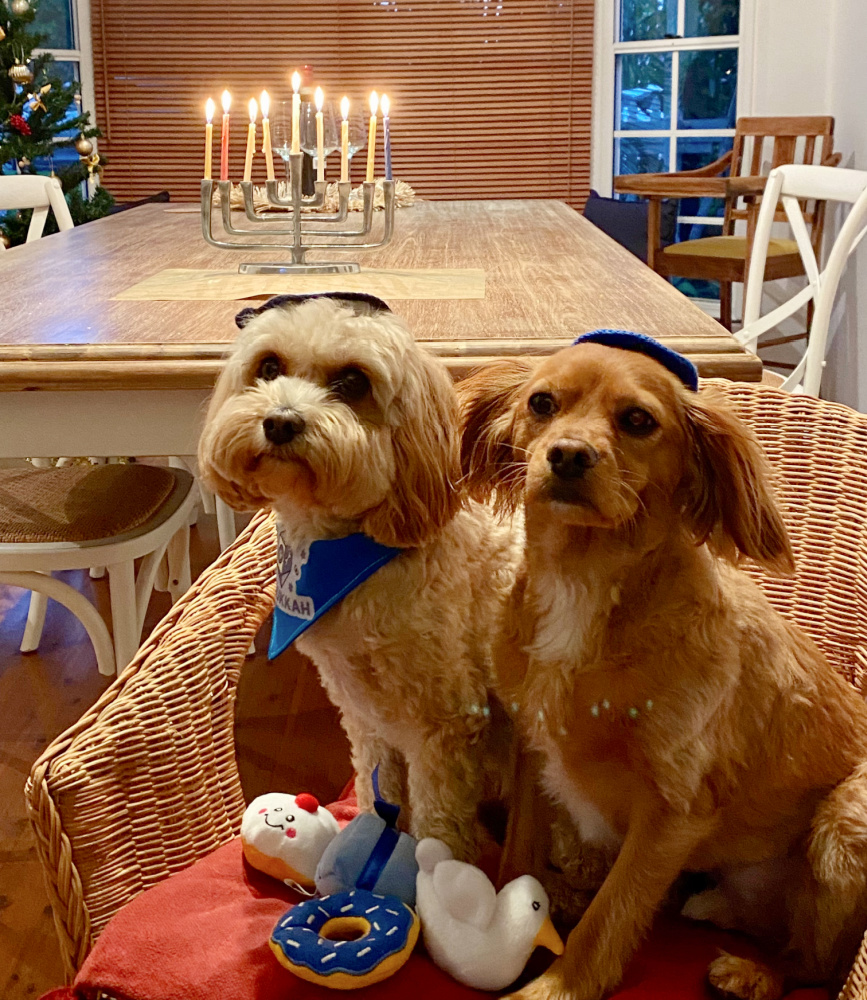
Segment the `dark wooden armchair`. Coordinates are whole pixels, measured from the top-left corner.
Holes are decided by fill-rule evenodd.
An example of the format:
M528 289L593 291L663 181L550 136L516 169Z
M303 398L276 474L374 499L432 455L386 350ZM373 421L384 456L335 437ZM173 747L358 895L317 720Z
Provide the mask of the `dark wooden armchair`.
M731 284L746 281L760 198L770 169L784 164L801 163L837 166L842 156L833 152L834 119L830 116L805 117L744 117L737 120L732 150L711 164L694 170L669 173L620 175L614 179L614 191L642 196L649 200L647 263L661 275L718 281L720 285L720 321L731 330ZM674 243L663 248L660 244L660 210L664 199L706 197L725 199L722 235ZM799 276L805 272L794 239L771 239L764 280ZM824 202L815 202L805 214L817 260L820 256L824 219ZM746 235L735 235L736 222L746 222Z

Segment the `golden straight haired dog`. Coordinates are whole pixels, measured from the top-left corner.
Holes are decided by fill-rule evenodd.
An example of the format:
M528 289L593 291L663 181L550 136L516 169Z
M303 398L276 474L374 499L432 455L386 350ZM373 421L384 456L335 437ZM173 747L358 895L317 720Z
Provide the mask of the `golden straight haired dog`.
M294 643L314 661L351 741L360 807L372 809L371 772L379 764L382 795L404 805L413 834L444 839L458 858L473 860L478 848L477 806L484 793L486 755L492 744L492 640L500 608L510 589L520 552L508 527L495 521L487 507L463 501L456 485L460 479L458 408L452 381L441 362L418 348L402 322L380 301L367 296L282 297L238 317L243 329L210 402L198 454L204 482L237 509L269 507L276 511L284 537L295 550L314 541L363 532L379 543L404 549L313 624Z
M787 981L839 982L853 959L867 920L867 709L859 695L832 669L806 634L780 617L736 562L746 556L772 570L791 571L794 559L756 439L709 391L689 392L666 367L641 353L585 342L538 362L499 362L470 377L459 388L465 406L463 460L471 491L508 509L525 507L526 546L495 662L502 699L514 705L525 745L538 755L546 793L565 806L586 841L620 849L600 890L569 938L565 956L516 995L527 1000L597 1000L614 987L679 873L686 870L712 873L716 886L688 900L684 914L755 934L779 956L769 968L725 955L710 967L711 982L729 993L756 998L778 997ZM523 767L506 847L508 874L529 866L540 831L534 822L534 794Z

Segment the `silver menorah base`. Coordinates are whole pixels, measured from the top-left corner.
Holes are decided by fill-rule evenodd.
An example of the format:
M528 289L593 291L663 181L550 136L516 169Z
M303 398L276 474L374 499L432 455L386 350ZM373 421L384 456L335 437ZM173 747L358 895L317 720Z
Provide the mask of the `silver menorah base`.
M310 250L321 251L369 250L383 247L392 239L394 216L394 181L383 180L384 207L382 233L378 240L365 242L373 227L376 182L364 182L362 186L362 207L360 225L354 228L343 228L349 213L350 181L338 181L338 211L328 215L310 211L324 204L327 185L325 181L316 181L313 196L303 197L301 179L303 154L290 154L289 197L280 197L277 180L266 181L266 189L269 207L279 211L257 210L254 205L252 181L241 181L244 214L257 228L239 228L233 221L231 200L232 182L203 179L201 183L201 213L203 236L210 245L223 249L251 251L289 251L291 259L285 262L242 262L238 272L250 274L323 274L356 273L361 269L357 262L340 262L308 263L305 256ZM219 212L224 238L215 236L213 231L215 208ZM329 242L316 242L317 237Z

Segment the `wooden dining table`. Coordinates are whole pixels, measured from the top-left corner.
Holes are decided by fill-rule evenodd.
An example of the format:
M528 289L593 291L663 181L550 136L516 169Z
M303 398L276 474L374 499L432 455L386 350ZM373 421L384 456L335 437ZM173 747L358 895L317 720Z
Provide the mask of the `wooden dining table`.
M0 456L194 454L204 404L237 331L233 316L243 307L266 299L270 291L246 299L122 298L133 287L171 268L236 273L240 261L274 260L274 251L243 253L213 248L202 237L199 207L151 203L0 253L4 303L0 325ZM421 201L396 212L394 239L383 249L358 253L362 283L390 271L407 280L389 304L422 343L442 358L457 377L495 357L553 353L589 329L626 328L653 336L692 358L701 374L755 382L761 378L761 362L737 345L730 333L642 263L565 204L547 199L451 202ZM417 297L415 279L447 271L456 278L434 297ZM340 289L340 277L307 278L303 291ZM353 259L351 251L311 253L311 259ZM281 278L280 290L293 291L293 278Z

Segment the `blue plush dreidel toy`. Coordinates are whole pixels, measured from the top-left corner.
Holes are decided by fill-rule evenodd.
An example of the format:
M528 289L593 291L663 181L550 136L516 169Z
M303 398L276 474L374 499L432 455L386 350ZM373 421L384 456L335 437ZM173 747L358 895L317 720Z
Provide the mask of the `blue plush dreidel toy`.
M401 807L385 801L379 794L377 766L373 774L376 813L363 813L354 818L327 846L318 863L315 879L316 887L320 894L327 895L357 888L383 895L394 895L409 906L415 906L417 866L415 854L416 842L414 838L395 829Z

